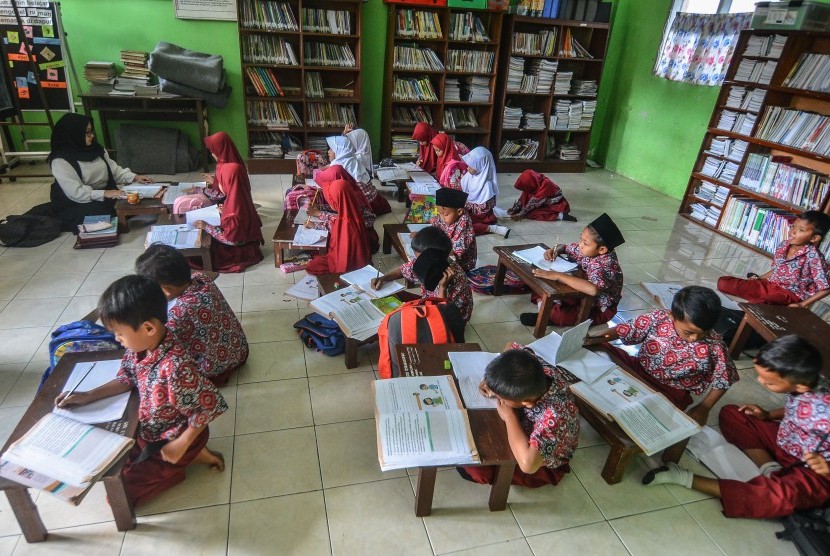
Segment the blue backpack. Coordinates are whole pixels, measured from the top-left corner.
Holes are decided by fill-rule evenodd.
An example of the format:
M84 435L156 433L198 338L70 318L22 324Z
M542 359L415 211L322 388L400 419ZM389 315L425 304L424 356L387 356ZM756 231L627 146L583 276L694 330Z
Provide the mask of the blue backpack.
M315 313L311 313L302 319L293 324L294 328L299 330L301 340L306 347L313 348L329 356L335 356L345 352L345 337L336 322Z
M114 335L102 326L86 320L82 320L66 324L53 331L49 346L50 366L44 371L39 388L43 385L54 369L60 359L65 353L80 352L92 352L114 350L121 349L120 345L115 339Z

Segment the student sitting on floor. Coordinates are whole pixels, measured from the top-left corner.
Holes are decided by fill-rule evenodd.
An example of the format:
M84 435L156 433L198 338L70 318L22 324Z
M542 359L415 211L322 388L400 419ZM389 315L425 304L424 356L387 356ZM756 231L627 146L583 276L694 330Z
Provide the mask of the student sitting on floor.
M136 259L136 273L149 277L159 283L168 301L168 318L166 326L189 351L198 364L200 372L217 386L225 385L233 373L246 362L249 352L248 343L241 324L219 289L210 278L201 273L192 274L186 259L175 247L162 244L153 244Z
M372 157L372 150L369 135L364 129L354 127L354 124L347 124L344 128L343 134L350 140L355 150L356 157L371 177L374 172Z
M167 330L167 301L161 287L149 277L132 275L121 278L110 285L101 297L98 307L101 320L126 350L116 379L87 392L62 393L54 400L58 407L82 405L137 388L139 397L139 423L137 437L122 471L124 486L131 506L143 503L184 480L186 467L192 463L204 463L220 471L224 470L223 454L207 449L209 435L208 424L227 410L229 406L213 385L198 372L198 366L174 334Z
M392 209L389 203L378 191L372 183L370 173L357 158L355 149L350 139L341 135L326 138L329 146L329 156L332 166L338 165L343 167L355 181L376 215L381 215L390 213Z
M579 417L577 407L567 384L557 368L549 365L519 343L511 343L504 352L487 366L484 379L480 387L483 394L498 401L497 410L505 424L509 445L517 463L511 484L535 488L549 484L556 485L570 469L569 462L577 447L579 428ZM497 467L492 466L468 466L457 470L466 479L485 484L492 484Z
M458 153L455 143L447 134L440 132L434 136L430 142L436 156L435 167L435 176L438 181L442 183L446 183L446 177L444 177L444 171L451 162L456 161L461 161L461 154Z
M323 194L314 194L311 199L315 201L315 206L309 206L307 210L308 215L318 218L316 222L307 221L307 227L313 227L317 229L328 229L330 225L330 220L334 218L337 212L326 200L325 191L335 180L344 180L350 185L361 214L366 231L370 252L375 253L380 249L380 239L374 227L377 216L373 210L363 191L345 168L338 164L334 164L317 174L315 181L322 190Z
M512 220L519 221L525 218L540 221L555 221L562 220L576 222L576 218L570 215L570 207L559 186L546 176L528 168L521 174L515 183L514 187L521 192L521 196L507 212Z
M438 133L431 125L425 122L420 122L415 125L411 138L419 142L419 156L416 163L424 172L431 173L435 171L437 160L437 155L431 143L432 140Z
M565 253L578 264L587 278L582 278L565 273L534 268L533 275L559 282L595 298L589 315L594 325L603 324L611 320L617 313L617 307L622 297L623 281L623 273L614 249L625 242L621 232L609 216L604 213L583 229L579 243L572 243L555 247L546 251L545 256L546 260L555 260L560 254ZM571 326L577 324L580 299L562 299L554 305L549 316L550 324L557 326ZM537 321L537 313L524 313L520 315L521 324L532 327Z
M473 222L475 234L480 235L491 233L499 234L507 238L510 232L509 228L497 224L497 219L494 212L498 194L498 181L495 163L489 150L483 147L477 147L462 157L467 167L466 172L461 179L461 189L469 195L465 206Z
M626 345L641 344L638 357L632 357L619 348L607 346L615 355L625 362L633 374L663 394L679 409L686 410L694 401L690 393L706 396L686 413L701 425L706 423L709 412L730 386L740 378L721 336L712 330L716 322L721 308L720 300L713 290L699 286L686 286L673 297L671 311L657 310L642 315L607 332L603 336L586 338L586 344L595 344L620 339Z
M473 298L471 289L465 273L457 262L448 260L452 252L452 244L446 234L437 227L431 226L417 232L413 238L411 245L416 258L372 281L372 286L378 289L387 282L404 278L413 282L419 282L422 287L422 297L432 297L445 299L456 306L465 323L469 322L473 308Z
M644 484L677 484L720 498L726 517L761 518L781 518L796 511L819 507L830 501L830 396L830 383L821 375L822 359L820 352L805 340L794 334L773 340L758 351L754 361L758 382L771 392L787 394L784 408L767 411L754 404L740 406L728 405L722 408L719 418L720 430L727 440L742 450L760 469L760 475L748 482L714 479L695 475L673 463L649 472L643 479Z
M242 158L237 149L234 142L228 134L220 131L204 138L204 143L216 161L216 168L214 174L204 173L202 175L206 182L207 186L203 189L195 188L191 189L188 193L195 193L200 192L207 196L214 203L220 203L224 201L225 195L222 191L219 184L216 180L216 175L221 173L220 171L223 165L231 163L239 164L244 166L245 162Z
M431 219L430 223L447 234L452 244L452 250L459 265L465 272L469 272L476 266L477 258L477 245L472 221L464 208L468 195L464 192L456 189L440 188L435 195L437 216Z
M830 228L830 216L819 211L805 211L790 226L787 242L781 244L775 251L772 269L761 276L753 275L748 279L724 276L718 279L717 287L720 291L743 298L752 303L763 303L775 305L788 305L792 307L807 307L830 293L830 268L818 247Z

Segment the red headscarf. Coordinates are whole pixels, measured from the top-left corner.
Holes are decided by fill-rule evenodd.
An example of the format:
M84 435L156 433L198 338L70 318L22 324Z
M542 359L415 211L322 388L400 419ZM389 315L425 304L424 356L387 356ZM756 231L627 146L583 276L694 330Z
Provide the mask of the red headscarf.
M261 221L254 206L251 196L251 189L246 169L243 165L235 163L224 163L217 170L217 181L221 184L226 197L222 207L221 216L221 228L227 238L236 243L257 241L264 244L261 228Z
M240 155L232 139L227 133L220 131L204 138L204 144L216 158L219 164L229 163L244 164L244 161Z
M522 206L527 205L531 198L554 198L561 195L561 189L546 176L535 171L528 169L521 174L515 183L515 188L522 192L520 200Z
M325 192L334 181L341 180L348 182L355 194L356 200L360 208L372 208L357 183L344 167L336 164L330 166L319 173L313 180L323 188L324 199L325 197Z
M460 161L461 159L456 150L453 142L447 134L443 133L438 133L431 141L431 145L443 151L437 158L435 170L435 175L440 177L445 168L448 163L454 160Z
M419 145L419 158L421 162L420 166L425 172L432 173L435 169L437 158L431 144L432 139L439 133L434 128L425 122L418 122L415 127L412 134L412 139L427 143L424 145Z
M338 214L331 222L328 249L328 272L341 273L361 268L371 263L371 256L366 229L359 205L352 187L346 180L338 179L333 181L323 188L323 194L326 201Z

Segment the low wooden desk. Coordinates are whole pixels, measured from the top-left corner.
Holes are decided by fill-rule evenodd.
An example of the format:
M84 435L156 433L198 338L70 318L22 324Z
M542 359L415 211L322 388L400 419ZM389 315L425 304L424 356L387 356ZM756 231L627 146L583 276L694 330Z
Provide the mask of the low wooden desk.
M400 233L409 233L409 229L408 224L402 223L404 224L384 224L383 227L384 232L382 246L382 252L385 254L391 254L392 247L404 261L408 261L408 257L401 241L398 235Z
M186 257L194 257L201 258L204 272L213 272L212 263L211 250L212 236L202 229L199 247L177 249ZM178 215L174 215L169 213L165 213L158 217L157 225L177 225L186 223L186 216L182 214Z
M357 367L358 356L357 351L360 346L376 342L379 337L375 334L365 340L359 340L347 337L345 339L345 366L349 369ZM348 284L340 281L340 274L334 273L318 275L318 288L321 296L332 292L339 288L348 286ZM400 291L394 296L404 302L420 298L416 295L405 291Z
M129 204L126 199L118 199L115 204L115 208L118 222L118 229L119 233L125 233L129 232L128 221L129 217L148 214L155 214L159 216L170 213L169 206L164 204L160 198L153 198L142 198L138 204Z
M302 250L316 251L322 254L327 252L327 247L303 246L294 246L293 241L296 231L296 227L293 222L296 216L298 211L293 211L285 210L274 235L273 240L275 267L279 267L284 261L284 251L293 249Z
M548 325L550 312L556 299L580 297L579 311L576 322L582 322L588 318L594 298L561 283L533 276L533 266L512 255L513 252L534 247L539 245L548 250L545 244L526 244L528 245L504 246L494 246L494 251L498 256L498 264L494 284L494 296L502 295L505 276L508 269L514 272L542 301L533 333L536 338L544 336Z
M739 357L753 329L768 342L789 334L796 334L804 338L821 351L824 365L824 374L830 376L830 346L828 342L830 338L830 325L808 309L791 307L762 304L738 303L744 311L744 317L739 325L730 347L730 354L734 359Z
M468 413L473 439L481 460L480 465L493 465L498 467L491 489L488 506L491 511L505 510L516 462L509 445L505 426L495 409L469 409ZM448 361L448 353L452 351L481 351L478 343L436 345L428 344L403 344L396 346L396 357L403 376L436 376L454 374L445 366ZM415 513L418 517L428 516L431 512L436 478L438 467L419 467L417 479Z
M52 410L56 396L62 392L72 370L76 363L119 359L123 356L123 349L114 351L69 353L63 356L56 367L34 399L2 449L4 453L11 444L28 432L41 418ZM27 487L0 477L0 490L4 491L15 516L26 540L31 543L45 541L48 533L30 496ZM135 513L128 500L121 476L121 469L127 458L126 454L111 467L102 478L118 531L124 531L134 529L136 525ZM132 438L135 436L138 424L138 393L133 389L123 420L97 425Z

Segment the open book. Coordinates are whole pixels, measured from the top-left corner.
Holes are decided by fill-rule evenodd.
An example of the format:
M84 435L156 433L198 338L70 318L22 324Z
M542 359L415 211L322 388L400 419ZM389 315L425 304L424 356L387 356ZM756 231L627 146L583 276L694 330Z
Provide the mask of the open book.
M377 333L378 328L385 314L373 301L381 301L374 300L364 292L353 286L338 289L326 295L311 301L309 305L312 310L336 322L346 336L362 341L367 339Z
M407 182L406 184L411 194L430 195L435 195L436 191L442 187L438 182Z
M618 367L614 367L592 382L581 382L571 385L572 392L593 407L615 421L642 450L647 455L652 455L700 431L700 426L686 414L679 410L664 396L656 392Z
M747 482L760 475L760 469L745 453L736 446L728 442L718 431L707 426L690 438L686 448L692 456L703 464L719 478Z
M486 367L501 354L486 352L449 352L448 357L452 365L453 371L458 382L465 407L469 409L495 409L497 404L495 399L485 397L478 388L484 378Z
M432 183L436 182L436 178L426 172L420 171L416 171L408 173L411 181L419 183Z
M340 278L346 282L358 288L372 298L383 298L394 294L405 289L403 285L397 282L387 282L381 288L376 290L372 288L371 281L381 276L381 272L370 264L364 267L354 271L342 274Z
M412 467L467 464L480 462L472 436L468 418L450 376L422 376L397 378L373 381L372 386L375 403L375 416L377 433L379 462L382 471Z
M192 227L194 222L201 220L213 226L220 226L221 222L221 216L217 205L210 205L210 206L190 211L185 213L186 223Z
M385 167L376 169L376 175L381 182L404 180L408 179L409 173L404 169L397 167Z
M295 246L322 247L326 246L328 235L328 231L324 230L310 229L303 226L297 226L292 243Z
M306 209L304 208L297 211L297 213L294 218L293 223L295 225L303 225L306 221L315 222L321 222L320 218L313 216L309 216Z
M664 283L642 282L641 286L658 301L663 308L670 310L674 296L677 292L686 285L675 283ZM741 311L741 309L738 303L717 290L713 290L720 297L722 308Z
M412 240L411 231L406 233L398 233L399 239L403 247L407 257L407 260L412 260L416 258L414 251L411 245Z
M584 340L591 325L591 321L586 321L559 334L554 331L526 346L531 349L540 357L550 364L564 368L582 381L592 382L604 373L615 366L610 360L582 347Z
M553 261L546 260L544 256L545 250L542 246L537 245L535 247L513 252L512 254L519 259L544 270L551 270L561 272L571 272L577 269L578 265L565 259L560 256Z
M181 225L153 225L147 234L145 242L145 248L155 243L160 243L171 246L177 249L196 248L201 246L201 230L191 228L186 224Z
M89 424L104 423L122 419L129 401L130 391L112 396L84 405L65 408L54 407L51 413L83 423ZM121 365L121 359L108 360L92 362L81 362L76 364L64 386L65 391L87 392L110 382L116 378Z

